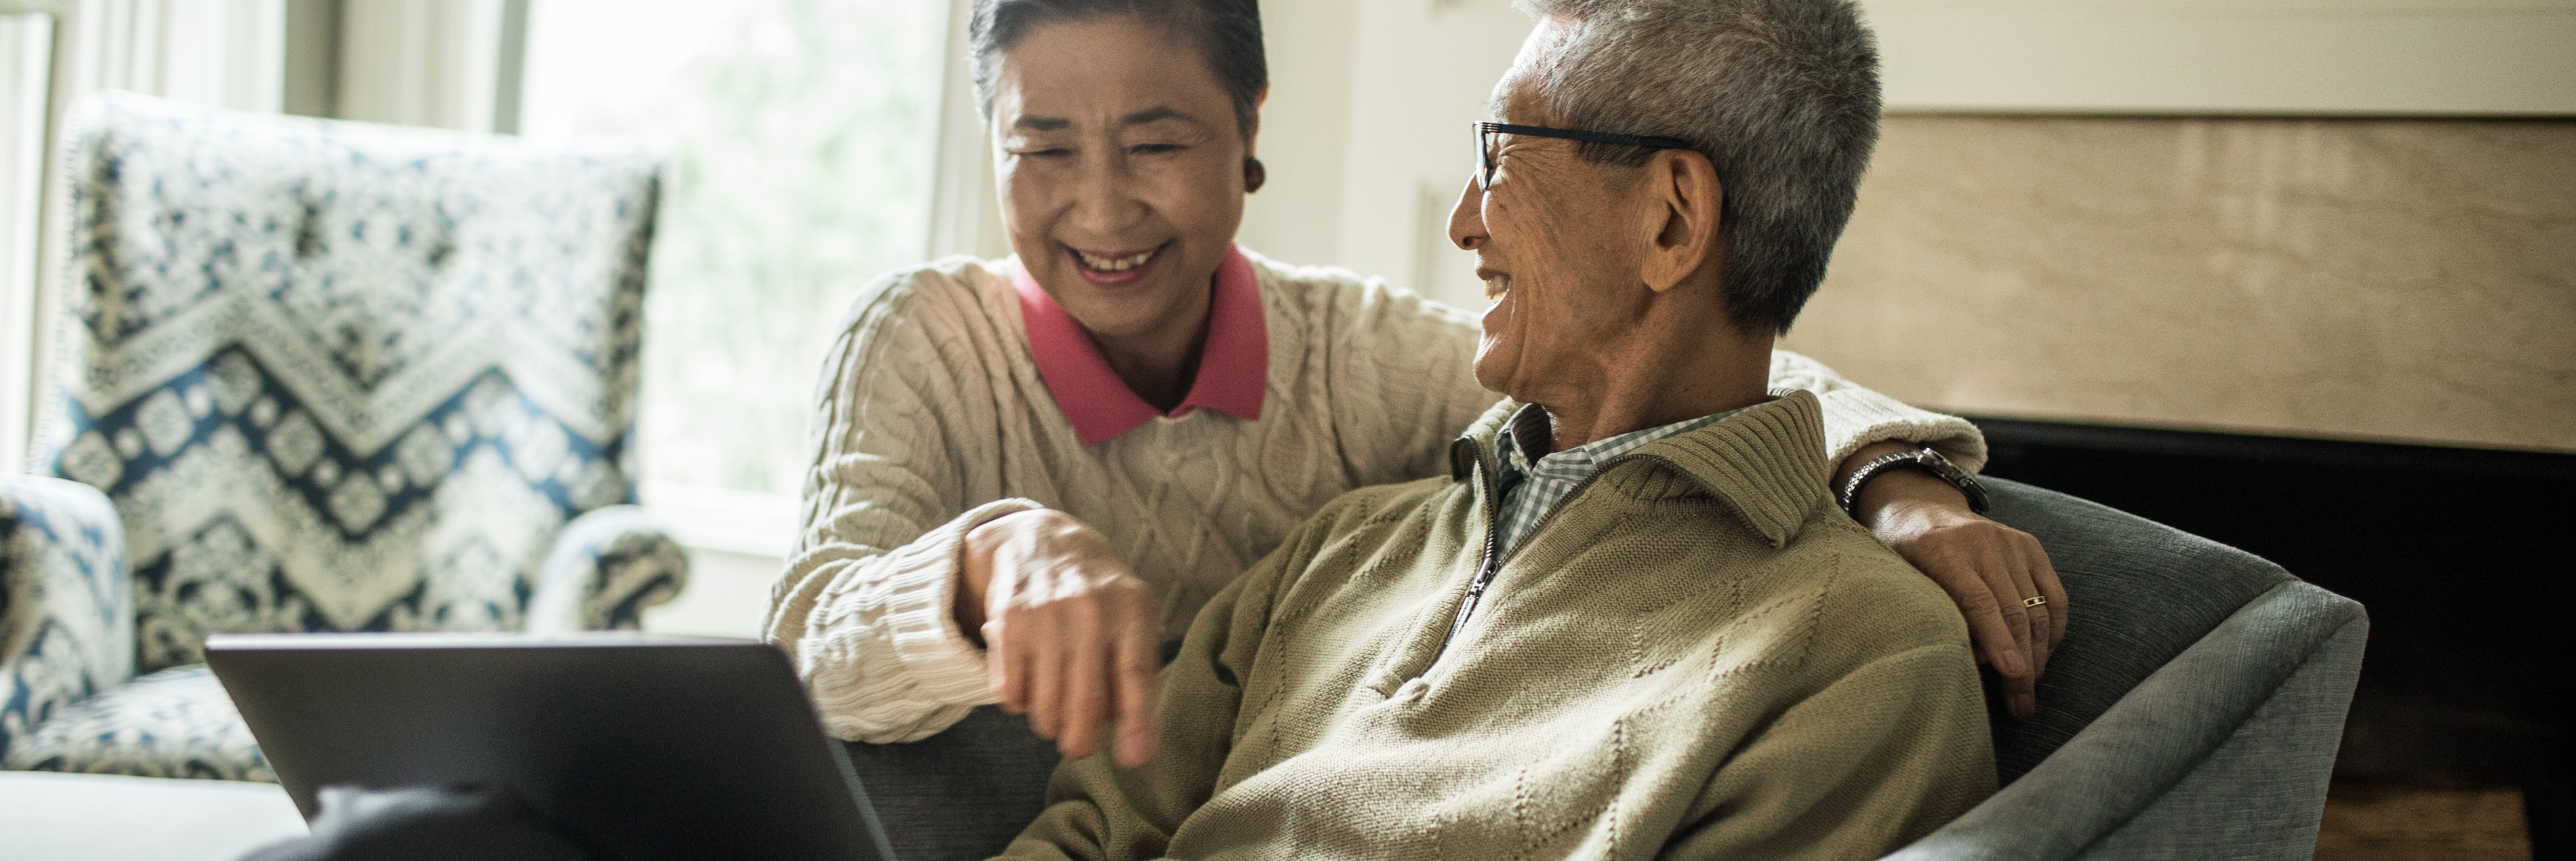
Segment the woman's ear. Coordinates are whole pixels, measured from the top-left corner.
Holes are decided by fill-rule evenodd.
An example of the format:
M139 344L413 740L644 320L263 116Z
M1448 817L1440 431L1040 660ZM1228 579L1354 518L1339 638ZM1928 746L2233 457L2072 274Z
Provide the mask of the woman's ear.
M1254 146L1254 139L1246 138L1247 154L1244 165L1245 193L1257 192L1266 182L1266 168L1258 158L1249 154ZM1265 105L1269 90L1265 85L1258 93L1255 100L1256 113Z
M1641 206L1645 208L1646 227L1652 235L1642 275L1649 288L1661 293L1687 281L1705 268L1723 264L1721 218L1723 189L1710 159L1694 150L1664 150L1640 172Z

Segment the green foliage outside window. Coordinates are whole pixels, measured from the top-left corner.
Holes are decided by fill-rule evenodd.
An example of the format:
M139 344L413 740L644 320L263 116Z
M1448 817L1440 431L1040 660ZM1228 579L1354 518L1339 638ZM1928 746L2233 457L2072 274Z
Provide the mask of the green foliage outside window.
M797 493L810 452L806 435L817 371L853 295L871 278L919 260L925 247L946 4L927 0L749 0L720 4L583 0L542 0L532 53L530 111L568 112L573 137L651 141L673 155L654 254L644 354L643 480L789 494ZM600 50L598 42L621 34L638 42ZM541 134L548 117L531 116L532 133Z

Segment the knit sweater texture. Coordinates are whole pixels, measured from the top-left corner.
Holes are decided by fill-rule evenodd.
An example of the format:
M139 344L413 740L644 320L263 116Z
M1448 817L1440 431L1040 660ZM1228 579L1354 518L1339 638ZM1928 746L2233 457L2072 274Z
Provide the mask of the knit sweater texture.
M955 559L966 532L997 516L1043 506L1065 511L1104 533L1117 556L1158 593L1165 640L1177 643L1200 607L1325 503L1352 489L1447 474L1450 442L1499 398L1472 379L1478 325L1468 314L1338 269L1287 266L1247 253L1259 280L1268 345L1267 385L1258 421L1208 410L1157 419L1098 445L1084 445L1042 379L1029 348L1009 262L951 258L880 279L859 292L819 376L798 539L772 598L764 635L789 653L832 734L851 741L902 742L934 735L994 698L981 652L953 623ZM1838 459L1870 441L1894 439L1929 443L1971 471L1985 459L1982 437L1964 420L1912 408L1847 382L1805 356L1775 352L1771 385L1818 392L1830 458Z
M1048 809L1008 850L1016 858L1876 858L1936 828L1994 792L1995 776L1983 701L1964 624L1941 591L1839 512L1827 491L1821 417L1813 394L1792 392L1723 421L1649 444L1609 462L1529 537L1453 641L1450 621L1479 565L1492 516L1493 437L1510 406L1492 411L1460 449L1458 475L1357 491L1333 502L1207 607L1164 676L1159 753L1139 769L1116 769L1106 755L1065 763L1051 781Z

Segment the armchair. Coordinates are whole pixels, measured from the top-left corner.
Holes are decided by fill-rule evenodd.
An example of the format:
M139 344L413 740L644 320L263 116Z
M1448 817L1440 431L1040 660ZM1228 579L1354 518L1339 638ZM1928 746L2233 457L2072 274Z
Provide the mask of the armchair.
M633 506L632 435L645 270L659 188L659 160L635 153L546 150L502 138L211 110L129 95L101 95L76 108L65 147L73 234L56 396L35 463L49 478L0 481L0 768L273 781L220 685L201 666L204 637L221 632L627 629L686 583L686 557Z

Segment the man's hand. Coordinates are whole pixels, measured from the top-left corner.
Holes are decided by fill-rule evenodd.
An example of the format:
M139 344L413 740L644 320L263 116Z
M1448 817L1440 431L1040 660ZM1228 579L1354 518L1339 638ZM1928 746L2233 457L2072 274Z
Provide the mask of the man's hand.
M2064 634L2070 606L2062 585L2039 542L2028 534L1972 513L1962 492L1942 480L1916 470L1894 470L1879 474L1861 489L1856 506L1861 524L1942 587L1955 600L1968 624L1981 663L1992 664L2003 677L2007 709L2016 717L2028 717L2035 712L2035 683ZM1855 465L1902 447L1883 442L1863 449L1846 463ZM2026 602L2035 596L2045 600L2035 607Z
M1114 756L1121 765L1134 768L1148 760L1155 746L1159 631L1150 590L1113 556L1106 537L1068 514L1044 509L1009 514L970 530L962 547L956 613L961 629L982 634L993 684L1006 711L1028 714L1037 735L1056 740L1067 757L1088 757L1099 749L1105 724L1119 727Z

